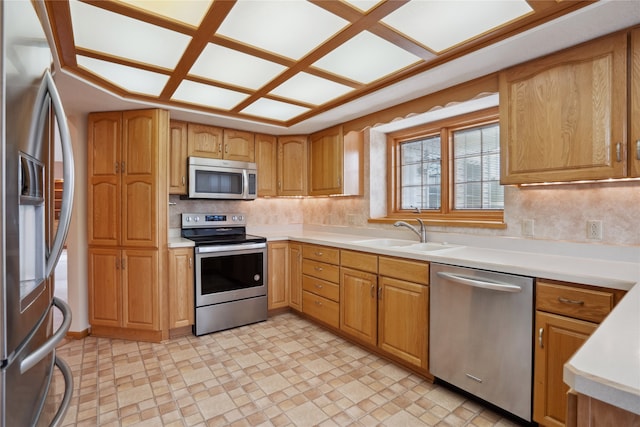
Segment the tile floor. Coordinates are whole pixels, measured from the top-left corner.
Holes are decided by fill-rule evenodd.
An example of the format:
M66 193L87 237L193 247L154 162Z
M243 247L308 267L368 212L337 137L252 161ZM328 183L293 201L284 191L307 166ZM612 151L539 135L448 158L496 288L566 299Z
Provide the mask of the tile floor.
M282 314L260 323L200 337L187 336L156 344L89 337L83 340L65 342L57 350L74 371L74 395L63 425L92 426L422 426L512 426L517 425L477 403L431 383L352 344L293 314ZM55 378L56 391L63 386L63 381Z

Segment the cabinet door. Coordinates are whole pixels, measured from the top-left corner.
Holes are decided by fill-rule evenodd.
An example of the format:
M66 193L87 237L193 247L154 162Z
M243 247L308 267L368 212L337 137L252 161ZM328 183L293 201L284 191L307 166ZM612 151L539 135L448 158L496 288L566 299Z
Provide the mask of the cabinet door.
M159 152L158 117L158 110L135 110L123 112L123 140L122 147L123 157L121 169L122 173L122 232L121 245L126 246L149 247L158 247L158 221L157 217L158 197L157 192Z
M268 243L268 309L282 308L288 306L288 271L289 267L288 260L288 242Z
M501 184L514 184L536 182L615 178L623 177L627 175L626 131L625 127L627 110L627 49L626 34L622 33L601 39L514 67L500 74Z
M422 369L427 370L428 340L428 287L423 285L381 276L379 280L380 291L378 305L378 344L379 348Z
M597 328L597 324L537 311L536 316L536 337L534 379L534 420L542 425L558 427L564 427L567 407L567 392L570 388L563 382L563 368L565 364Z
M189 123L188 126L188 156L202 157L222 159L223 151L223 131L221 128L199 124Z
M122 260L122 275L123 279L122 294L122 311L123 327L128 328L146 330L160 330L159 312L160 300L158 273L158 250L124 250Z
M302 310L302 244L290 242L289 245L289 305L293 308L301 312Z
M307 136L285 136L283 137L278 137L278 194L285 196L297 196L306 195L307 189Z
M342 127L339 126L311 135L309 143L309 195L323 195L342 194L343 150L343 144Z
M257 166L258 196L275 196L278 194L277 189L277 156L277 138L274 136L257 134L255 138L255 158Z
M173 120L170 123L169 146L169 194L183 195L187 195L187 159L188 155L187 134L187 123Z
M88 259L88 273L89 313L89 321L92 326L103 326L120 327L122 318L121 305L122 298L121 289L121 252L117 249L89 248Z
M224 147L223 158L229 160L248 162L255 162L255 138L254 133L234 130L225 129L223 133L224 143Z
M120 193L121 181L120 166L121 158L120 153L122 129L121 112L109 112L105 113L89 113L88 124L87 175L88 179L87 206L88 223L87 228L89 245L104 245L115 246L119 244L120 230Z
M340 329L356 338L372 345L376 345L377 341L377 275L374 274L342 267L340 271L341 273L340 288Z
M178 248L169 250L169 311L170 315L169 328L176 328L188 326L194 324L194 312L195 308L194 295L194 285L193 248Z
M630 126L630 136L629 159L630 169L629 176L636 177L640 177L640 120L637 118L640 117L640 29L636 29L631 32L631 63L630 92L631 96L630 103L631 112L629 117L631 117Z

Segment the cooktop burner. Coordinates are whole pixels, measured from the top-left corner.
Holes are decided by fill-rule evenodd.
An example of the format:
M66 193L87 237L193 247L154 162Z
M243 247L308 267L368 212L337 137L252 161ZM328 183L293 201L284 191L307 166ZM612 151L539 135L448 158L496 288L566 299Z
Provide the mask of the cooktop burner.
M189 239L195 242L196 246L211 245L226 245L242 243L262 243L267 241L265 237L246 234L246 217L242 214L224 214L182 213L182 229L181 233L182 237Z

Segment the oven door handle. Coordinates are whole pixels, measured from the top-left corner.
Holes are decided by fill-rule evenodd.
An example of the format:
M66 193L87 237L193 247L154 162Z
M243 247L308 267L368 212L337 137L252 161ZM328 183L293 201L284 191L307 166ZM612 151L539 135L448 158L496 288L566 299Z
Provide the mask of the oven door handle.
M211 253L232 251L233 250L243 250L258 249L262 249L266 248L266 243L252 243L250 244L242 244L226 245L204 246L196 247L196 253L199 254Z

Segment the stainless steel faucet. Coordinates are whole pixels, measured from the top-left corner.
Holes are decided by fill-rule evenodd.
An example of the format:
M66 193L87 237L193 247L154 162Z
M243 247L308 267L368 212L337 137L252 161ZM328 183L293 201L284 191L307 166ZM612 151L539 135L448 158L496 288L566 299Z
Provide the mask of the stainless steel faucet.
M404 221L398 221L394 223L395 228L396 227L403 226L408 228L419 236L421 244L422 243L427 243L426 230L423 220L419 218L416 218L416 219L420 225L420 230L419 230L414 226Z

